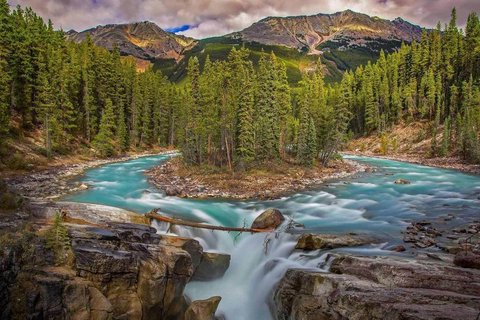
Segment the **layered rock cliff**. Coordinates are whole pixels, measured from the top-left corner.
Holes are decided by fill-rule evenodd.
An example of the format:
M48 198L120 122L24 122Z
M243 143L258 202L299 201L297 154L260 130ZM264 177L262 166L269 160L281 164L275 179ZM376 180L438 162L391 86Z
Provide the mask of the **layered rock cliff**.
M124 210L86 204L36 202L28 206L23 214L12 215L1 227L20 227L17 240L14 235L8 242L3 242L0 258L0 310L0 319L179 319L193 319L191 315L208 311L213 318L219 298L212 299L211 303L196 302L189 308L190 303L183 295L185 286L197 270L202 270L202 278L209 279L204 273L204 252L199 243L192 239L159 235L150 225L140 224L141 220L137 215ZM67 230L71 248L71 255L60 264L42 236L51 226L52 217L60 212ZM214 266L224 272L229 265L222 254L222 264ZM208 253L210 265L216 254Z

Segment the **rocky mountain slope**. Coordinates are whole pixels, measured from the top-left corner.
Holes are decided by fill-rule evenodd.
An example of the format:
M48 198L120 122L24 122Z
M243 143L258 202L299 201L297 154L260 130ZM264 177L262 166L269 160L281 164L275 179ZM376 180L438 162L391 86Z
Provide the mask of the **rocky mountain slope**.
M252 51L251 59L256 62L262 54L273 52L287 64L287 73L290 83L294 85L301 79L302 72L312 68L319 56L327 67L326 77L328 82L339 80L344 71L377 59L381 50L390 52L400 47L401 43L420 38L423 29L400 18L391 21L347 10L332 14L319 14L310 16L276 17L268 17L257 22L244 30L219 37L197 40L165 31L152 22L100 26L78 33L74 31L67 32L67 38L80 43L90 34L95 44L111 49L116 45L123 55L129 55L140 59L154 62L154 68L158 69L173 81L181 81L185 77L188 58L197 56L202 64L208 54L212 60L225 60L233 47L243 45Z
M116 44L123 55L130 55L138 58L147 60L164 59L173 59L177 60L182 57L184 51L194 46L198 41L184 36L178 35L165 31L152 22L141 22L126 24L112 24L93 28L78 33L72 30L67 32L67 36L71 41L80 42L86 39L89 34L95 44L112 50Z
M308 52L312 54L320 54L319 45L328 44L321 48L342 48L346 50L353 47L366 47L375 50L379 44L390 42L396 43L407 42L419 39L422 31L420 27L398 18L392 21L347 10L331 14L320 14L309 16L283 17L268 17L257 22L242 31L233 33L226 36L250 42L256 42L268 45L280 45Z

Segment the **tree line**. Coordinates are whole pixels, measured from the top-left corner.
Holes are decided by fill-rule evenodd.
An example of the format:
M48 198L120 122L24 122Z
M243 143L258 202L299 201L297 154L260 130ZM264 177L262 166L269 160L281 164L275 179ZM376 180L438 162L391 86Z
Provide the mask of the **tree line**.
M349 108L349 98L344 82L334 87L324 86L322 65L319 61L315 72L305 74L299 88L293 89L288 86L285 64L273 54L263 54L255 67L249 58L250 50L243 48L233 48L229 54L227 61L210 61L208 57L201 73L198 60L195 56L189 61L185 102L186 112L182 125L185 129L182 149L186 161L193 164L208 164L228 167L241 170L255 164L276 161L283 161L305 165L312 165L319 159L325 166L345 140L350 113Z
M394 53L387 56L382 52L378 61L345 73L343 80L348 87L349 95L353 97L351 103L351 110L353 117L350 123L351 130L358 135L381 133L401 122L423 121L430 125L431 156L444 156L453 153L461 154L465 159L480 163L480 145L479 141L480 125L480 24L478 15L474 13L469 14L465 31L457 27L456 10L453 9L450 22L442 28L439 23L435 30L428 31L424 30L420 42L415 41L410 45L404 45Z
M186 161L192 164L208 164L228 167L232 169L245 168L253 163L280 160L312 164L320 153L325 163L332 155L346 129L346 117L340 119L326 104L327 99L338 99L323 84L323 74L306 75L296 98L288 84L285 64L272 54L264 53L258 64L254 66L247 48L232 49L227 61L206 61L202 67L196 58L190 59L188 66L188 80L185 86L172 84L158 72L149 69L144 72L137 72L134 59L121 57L117 48L111 51L95 46L89 37L81 45L67 41L63 32L54 30L50 20L46 23L30 9L17 8L11 11L6 1L0 1L0 135L7 137L18 125L21 132L40 130L44 136L46 156L55 153L68 153L80 144L93 147L99 156L109 156L127 151L132 148L147 148L153 146L181 146ZM325 102L315 104L311 100L316 93L321 93ZM325 125L330 125L336 133L324 137Z

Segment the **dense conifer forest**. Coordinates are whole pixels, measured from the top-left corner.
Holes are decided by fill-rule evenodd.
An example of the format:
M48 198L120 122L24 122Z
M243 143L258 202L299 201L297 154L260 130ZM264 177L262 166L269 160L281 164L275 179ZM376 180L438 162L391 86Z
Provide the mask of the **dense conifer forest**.
M431 125L431 155L447 155L453 152L475 162L480 162L480 22L476 13L470 15L464 32L457 27L455 9L448 25L424 33L420 42L402 46L396 53L386 55L382 52L378 61L345 73L340 83L329 85L324 84L324 68L319 61L314 71L304 74L299 87L291 88L288 84L285 65L272 53L265 52L255 65L249 57L249 50L241 47L231 50L227 61L206 61L202 66L196 57L189 58L187 83L172 84L159 72L150 69L138 73L133 58L121 57L118 50L109 51L95 46L89 38L79 45L66 40L63 31L56 31L51 22L46 23L30 9L17 8L11 11L6 1L0 1L0 134L3 138L34 130L42 132L46 156L69 153L80 144L91 146L97 155L104 157L123 153L128 150L156 146L181 146L186 162L193 164L207 164L242 170L255 163L276 160L310 166L315 163L326 165L347 139L357 136L382 133L400 122L424 121Z
M353 116L349 128L357 135L380 133L401 122L423 121L430 124L431 148L431 156L444 156L454 152L473 162L480 162L480 146L479 142L480 124L480 23L477 13L471 13L468 18L465 31L458 29L456 21L456 10L453 9L450 22L442 28L440 24L431 32L424 31L420 43L413 42L412 45L404 45L396 52L387 56L382 53L378 61L345 74L342 81L349 89L350 102L349 107Z

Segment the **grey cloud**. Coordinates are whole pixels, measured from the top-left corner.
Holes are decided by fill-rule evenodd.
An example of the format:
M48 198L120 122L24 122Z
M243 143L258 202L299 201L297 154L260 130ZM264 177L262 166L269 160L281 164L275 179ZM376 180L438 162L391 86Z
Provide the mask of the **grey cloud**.
M391 19L399 16L414 23L429 27L435 26L438 20L444 23L448 22L450 13L453 6L457 7L459 24L464 24L468 13L472 11L480 12L480 0L323 0L178 0L27 0L10 0L10 5L30 6L37 12L46 19L50 18L56 26L65 30L72 29L81 30L101 24L130 22L135 21L149 20L155 22L164 29L188 24L196 27L183 33L197 38L219 35L243 29L259 19L272 15L278 16L299 15L322 13L331 13L347 9Z

